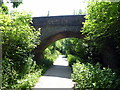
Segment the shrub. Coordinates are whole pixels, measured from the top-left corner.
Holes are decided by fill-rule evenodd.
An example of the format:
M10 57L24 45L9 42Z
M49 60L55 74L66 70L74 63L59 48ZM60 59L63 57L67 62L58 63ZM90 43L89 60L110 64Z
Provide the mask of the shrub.
M44 60L41 60L42 64L44 64L44 66L51 67L49 66L53 65L54 62L58 56L59 54L60 56L60 52L59 51L55 49L55 47L54 43L52 44L48 47L45 49L44 54Z
M43 69L40 69L40 70L33 73L26 74L22 79L17 80L17 84L13 85L12 88L32 88L36 82L37 82L39 77L41 76L42 72Z
M94 63L90 60L86 60L80 59L82 58L74 55L68 54L67 61L68 59L69 66L71 66L75 63L78 62L85 63L89 62L90 63Z
M77 63L72 66L73 67L73 71L72 76L73 82L74 80L77 84L75 88L120 88L120 80L115 73L113 73L111 69L107 68L102 68L101 70L100 65L99 63L98 63L94 65L93 65L89 63L84 64L82 63Z
M87 9L87 13L88 13L85 17L86 20L85 21L83 26L83 30L81 32L86 35L85 41L86 40L91 41L88 44L88 48L90 52L90 54L88 51L88 57L90 57L90 59L102 62L104 61L104 65L108 65L112 68L118 68L120 65L120 63L114 63L111 65L110 66L110 62L119 62L120 56L120 27L120 9L120 2L90 2ZM107 61L104 60L109 60Z
M78 61L79 61L80 58L76 56L69 54L68 53L68 58L67 58L69 65L70 66L71 66Z
M6 14L0 7L0 28L2 35L2 77L3 75L2 84L2 88L11 88L12 86L12 85L16 84L18 79L21 79L25 75L29 73L34 72L34 70L37 66L33 60L32 61L33 56L32 51L39 43L40 42L38 37L40 34L40 30L35 30L31 25L30 27L30 22L32 22L32 20L31 15L28 14L24 12L25 13L22 13L14 12L10 14Z

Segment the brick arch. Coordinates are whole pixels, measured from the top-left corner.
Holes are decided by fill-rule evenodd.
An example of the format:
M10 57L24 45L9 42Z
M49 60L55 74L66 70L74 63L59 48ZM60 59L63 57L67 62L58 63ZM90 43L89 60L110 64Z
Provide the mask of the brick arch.
M86 21L85 20L84 16L86 15L68 15L66 16L56 16L40 17L33 17L33 24L32 24L35 28L36 29L41 28L41 32L40 41L41 41L40 45L37 46L34 51L34 60L38 61L37 62L38 65L40 60L41 59L43 58L43 51L52 43L60 39L65 38L83 38L83 35L80 33L81 29L83 26L82 22Z
M39 65L39 60L43 58L43 53L46 48L54 42L61 39L66 38L84 38L84 34L83 36L81 32L77 33L79 32L64 31L66 32L61 32L54 35L50 37L46 38L42 40L40 45L37 46L34 52L35 56L34 58L37 62Z

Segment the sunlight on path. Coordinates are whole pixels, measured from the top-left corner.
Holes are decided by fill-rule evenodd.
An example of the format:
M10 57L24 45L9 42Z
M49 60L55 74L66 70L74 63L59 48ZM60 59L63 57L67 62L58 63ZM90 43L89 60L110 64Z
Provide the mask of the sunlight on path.
M73 87L73 83L71 79L70 80L71 74L71 70L69 66L68 65L67 59L63 57L65 56L61 55L60 55L54 63L54 65L41 77L40 77L38 82L35 86L34 88L72 88Z
M66 56L62 55L59 55L59 56L56 61L55 61L53 65L57 65L64 66L68 66L67 58L63 58Z

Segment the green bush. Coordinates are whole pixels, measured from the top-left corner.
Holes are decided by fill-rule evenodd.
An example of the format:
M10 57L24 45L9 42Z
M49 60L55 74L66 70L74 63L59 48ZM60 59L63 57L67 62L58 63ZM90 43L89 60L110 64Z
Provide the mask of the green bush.
M42 74L43 69L40 69L40 70L33 73L26 74L22 79L17 80L17 84L15 84L11 87L14 88L30 88L34 87L35 83L39 80L38 79Z
M88 47L88 45L87 41L83 39L73 38L69 38L65 39L62 39L56 42L56 44L57 50L58 50L63 54L65 54L69 59L69 55L68 57L69 53L71 55L73 55L80 58L81 61L81 59L85 60L89 60L90 62L90 58L91 59L89 55L91 55L91 50L89 49L92 49Z
M68 59L69 66L71 66L75 63L77 62L84 63L89 63L87 62L91 63L95 63L94 62L93 60L85 60L80 57L81 56L77 56L69 54L67 56L67 61Z
M107 68L102 68L102 70L99 63L98 63L94 65L93 65L89 63L84 64L82 63L77 63L72 66L73 67L73 71L72 76L73 82L74 80L77 84L75 88L120 88L120 80L115 73L113 73L111 69Z
M67 61L68 59L69 66L71 66L75 63L80 60L80 58L76 56L69 54L68 53Z
M88 49L87 47L88 51L89 49L88 56L90 59L102 62L102 61L109 60L109 62L110 62L114 61L119 62L120 56L120 24L120 2L90 2L87 9L87 13L88 13L85 17L86 20L85 21L83 26L83 30L81 32L86 35L86 36L85 40L88 41ZM118 62L114 67L119 67L120 65ZM107 64L109 63L105 63L105 65ZM110 66L112 66L111 64Z
M61 53L57 50L56 50L55 46L56 48L55 43L52 44L48 47L45 49L44 54L44 58L45 59L41 60L42 64L44 64L44 66L50 67L52 64L53 66L53 64L56 59L60 54Z
M37 67L36 63L35 62L32 58L33 58L32 50L38 45L40 41L39 40L40 30L36 30L31 26L30 25L30 21L32 24L32 20L31 15L28 14L24 12L25 13L18 12L14 12L10 14L5 13L0 7L0 29L2 34L1 38L2 36L2 77L3 75L2 82L2 88L12 88L13 85L17 83L17 80L23 78L26 74L34 72Z

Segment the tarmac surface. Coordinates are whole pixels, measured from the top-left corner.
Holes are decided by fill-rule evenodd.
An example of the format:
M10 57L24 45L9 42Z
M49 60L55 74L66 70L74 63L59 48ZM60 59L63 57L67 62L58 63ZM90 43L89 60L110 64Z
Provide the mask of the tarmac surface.
M68 65L67 58L66 59L64 55L60 55L56 60L51 68L47 70L45 74L39 78L38 83L37 82L34 88L66 88L66 89L67 90L67 88L71 88L71 89L68 90L72 90L73 85L74 87L74 83L72 82L71 75L71 69Z

